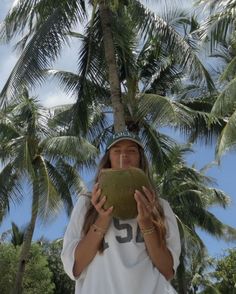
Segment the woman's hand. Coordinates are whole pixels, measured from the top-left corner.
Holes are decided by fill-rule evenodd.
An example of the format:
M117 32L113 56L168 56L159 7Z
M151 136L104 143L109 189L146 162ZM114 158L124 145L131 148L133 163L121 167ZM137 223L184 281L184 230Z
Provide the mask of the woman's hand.
M171 254L164 241L164 246L160 242L160 237L152 221L152 218L155 213L157 202L156 204L156 199L155 192L148 189L144 187L142 192L136 190L134 196L136 200L138 212L137 221L143 235L143 236L147 251L154 265L163 275L169 281L173 276L174 272L173 271L173 259Z
M150 226L152 223L152 213L155 206L155 192L150 190L145 187L142 187L143 191L144 192L141 192L138 190L135 191L134 197L137 203L137 207L138 213L137 220L140 226L145 226L143 227Z
M105 204L106 200L106 196L103 196L101 199L101 190L98 183L96 183L93 189L92 193L91 202L93 206L94 206L100 217L109 218L111 217L111 212L112 214L113 207L109 207L108 209L104 209L103 206Z

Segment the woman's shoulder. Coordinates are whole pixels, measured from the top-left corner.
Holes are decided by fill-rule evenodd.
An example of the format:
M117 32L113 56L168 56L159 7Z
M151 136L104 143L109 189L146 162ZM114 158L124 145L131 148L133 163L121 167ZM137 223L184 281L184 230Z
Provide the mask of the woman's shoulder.
M160 197L159 198L160 203L164 209L164 207L166 207L170 206L169 202L165 199Z
M82 207L87 206L88 206L91 200L91 193L89 192L82 192L82 193L78 195L77 202L76 200L75 207L73 208L78 209Z
M173 213L171 206L168 201L168 200L165 199L160 197L159 200L160 204L162 207L165 213L165 214L169 212L169 213Z
M83 199L85 201L90 201L91 199L91 195L92 193L88 191L84 192L83 192L79 194L78 199Z

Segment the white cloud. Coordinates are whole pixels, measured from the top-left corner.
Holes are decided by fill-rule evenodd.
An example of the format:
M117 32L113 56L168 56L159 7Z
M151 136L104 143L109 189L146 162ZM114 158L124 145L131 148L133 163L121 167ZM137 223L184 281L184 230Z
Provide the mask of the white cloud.
M59 92L49 92L45 95L43 99L41 99L41 103L46 107L52 107L60 105L69 104L73 103L74 101L74 100L71 96L67 95L59 90L57 91Z

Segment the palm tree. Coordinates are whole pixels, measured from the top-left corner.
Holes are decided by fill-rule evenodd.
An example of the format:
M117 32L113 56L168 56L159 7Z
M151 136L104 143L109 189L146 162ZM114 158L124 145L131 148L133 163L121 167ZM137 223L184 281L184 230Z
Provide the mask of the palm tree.
M217 158L219 159L225 151L235 147L236 137L235 129L236 123L236 105L235 100L236 78L236 40L235 36L236 32L235 14L236 0L220 1L212 1L204 0L199 2L201 2L203 6L209 8L209 16L203 24L198 32L206 43L210 45L210 51L213 56L223 57L222 62L227 64L220 78L218 93L211 110L212 114L219 116L224 121L223 125L223 129L219 137L216 149ZM222 52L220 55L218 51Z
M167 21L147 9L137 1L126 1L125 5L121 2L108 11L111 24L113 44L110 57L104 58L109 55L104 31L105 29L100 16L102 6L94 7L91 20L86 29L85 36L80 35L83 42L83 46L80 52L78 76L67 73L61 77L69 89L74 89L78 95L77 103L70 109L58 114L65 118L65 113L70 113L73 120L66 123L69 134L74 135L78 127L78 122L84 123L78 113L83 110L85 115L89 113L89 107L100 107L102 102L107 106L107 110L111 109L116 103L111 107L110 94L113 90L122 101L125 106L124 115L124 120L129 127L136 126L141 130L141 135L146 146L150 147L150 155L156 162L163 162L161 173L172 164L168 156L174 144L167 136L163 136L157 132L157 127L163 126L171 121L173 126L179 126L192 123L191 110L175 101L169 101L166 96L177 87L177 80L181 81L184 73L188 72L191 79L201 81L205 79L208 89L214 90L214 86L206 70L197 57L194 48L194 41L181 37L180 33ZM45 8L40 9L41 2L31 10L31 3L16 8L13 14L6 19L6 32L11 37L18 29L11 26L17 19L17 23L22 29L27 23L27 16L23 19L24 12L29 8L29 16L38 15L37 20L42 20L30 25L30 32L26 41L22 55L3 90L2 95L8 92L14 97L14 90L19 89L19 81L32 86L37 82L44 81L41 70L48 67L50 62L56 58L65 39L66 33L75 34L70 32L71 24L67 21L64 28L62 19L68 15L72 16L72 22L77 16L72 8L79 1L75 1L68 7L63 6L66 2L60 3L59 8L55 9L53 1L47 1ZM120 89L120 85L117 86L117 79L114 66L118 72L118 80L124 90L122 97L117 94ZM168 74L171 79L171 84L167 92L162 92L168 79ZM107 71L105 61L109 64L108 59L112 61L113 70ZM113 89L110 76L114 72L115 85ZM143 89L139 91L139 81L142 81ZM99 143L99 136L95 133L95 140ZM182 17L182 21L187 22L187 18ZM115 122L115 130L120 129ZM112 125L107 128L108 132L112 129ZM140 50L141 40L144 45ZM86 134L86 126L84 126L84 134ZM107 132L100 138L105 138ZM67 9L65 14L63 7ZM7 99L3 100L7 105ZM117 113L123 113L119 109ZM141 39L136 38L141 35ZM157 84L162 80L162 84ZM90 122L86 119L86 123Z
M207 112L201 109L193 111L182 102L176 101L175 95L184 91L187 86L183 86L182 80L189 72L184 68L180 68L180 56L173 53L173 48L169 45L170 39L162 39L163 35L154 37L154 33L147 35L142 43L137 37L139 30L137 16L132 11L125 12L119 15L117 27L114 31L115 39L120 40L126 36L121 45L116 43L117 59L119 70L119 77L122 88L121 96L124 108L125 124L129 130L140 133L151 161L158 164L157 169L164 168L168 162L168 154L174 144L173 140L156 131L162 127L172 127L191 130L201 120L205 122L205 130L210 117ZM86 114L88 102L103 106L106 112L114 112L109 95L109 84L105 76L106 70L104 62L104 49L101 43L102 35L99 24L99 14L94 12L92 22L86 27L85 34L71 32L72 36L77 38L82 42L79 59L79 74L55 70L47 70L48 74L58 78L62 87L69 93L78 93L79 98L74 107L78 111L73 120L82 122L81 109ZM181 12L167 14L165 21L169 21L173 27L178 27L183 23L188 23L188 18ZM106 134L112 131L112 124L100 135L101 143L106 139ZM213 85L209 76L204 88L207 93L207 85L212 91ZM203 65L198 62L199 67L208 75ZM188 30L184 29L187 36L192 29L190 25ZM129 14L133 15L132 22ZM86 121L84 115L82 120ZM182 44L179 39L179 46ZM93 76L96 70L96 77ZM73 118L73 113L69 116Z
M88 32L84 49L81 53L83 56L80 79L76 87L78 96L77 107L84 108L97 98L93 96L88 99L88 90L85 78L89 81L96 81L95 85L100 85L106 81L111 99L114 115L114 127L116 131L125 128L125 119L121 96L121 83L129 78L128 74L132 71L132 43L138 35L141 42L152 38L154 46L158 41L160 46L163 42L163 48L173 51L178 61L178 67L188 69L189 75L200 81L205 80L209 88L214 88L210 77L198 57L194 48L194 42L182 37L178 30L169 22L152 12L138 1L130 0L114 4L113 1L104 3L103 2L93 3L92 10L92 16L87 28ZM8 98L14 96L20 90L22 85L33 86L37 83L41 83L45 78L41 71L50 65L58 56L64 43L68 40L70 31L76 23L84 21L85 15L85 2L81 0L68 3L64 1L58 5L53 1L40 1L23 3L19 1L8 14L3 24L1 32L2 39L9 40L22 30L27 30L24 36L18 44L23 50L21 56L13 70L1 94L2 98L2 103L6 103ZM98 59L94 47L95 40L99 45L102 59ZM126 74L124 78L119 75L120 67ZM187 23L186 17L181 17L181 21Z
M195 131L195 136L202 134L203 138L210 138L215 134L217 135L222 128L220 119L214 118L210 118L215 121L214 128L209 129L209 113L212 106L208 100L204 103L198 99L189 102L184 99L180 99L189 88L181 86L181 79L184 73L177 69L178 64L173 56L167 64L166 59L172 54L163 48L155 49L157 44L150 39L135 51L135 56L131 57L132 65L126 64L122 59L119 61L123 92L122 93L125 109L125 118L127 127L131 130L139 132L155 172L161 175L166 171L165 178L176 167L173 164L173 159L176 155L175 142L157 130L164 126L179 128L188 131ZM202 241L195 231L195 227L202 226L195 223L191 225L183 220L180 227L182 234L186 240L182 247L181 263L178 272L178 289L181 289L180 293L187 293L188 286L194 278L193 273L189 276L189 270L194 264L194 256L199 260L199 265L203 257L205 247ZM59 71L50 71L52 75L58 78L62 86L68 91L73 90L80 76L71 73ZM103 95L99 95L96 101L101 103L108 112L110 104L105 86L99 88L98 94L103 90ZM106 138L106 134L112 131L112 124L102 131L102 135L97 135L98 140L95 139L95 144L102 143ZM191 194L186 191L192 206L197 208L199 204L194 197L191 200ZM179 101L174 100L169 98L167 95L174 92L179 93ZM81 39L86 44L87 39L84 35L73 33L73 35ZM178 183L174 182L178 187L184 180L184 172L178 175L180 182ZM213 193L209 190L205 192L206 187L197 187L202 190L201 195ZM223 237L223 228L220 234L213 231L210 233L219 237ZM198 93L204 92L210 94L206 89L198 87ZM189 207L185 207L182 202L182 215L187 211ZM98 57L99 47L92 56L96 56L97 60L102 60ZM195 183L191 178L192 187L200 182ZM224 225L216 222L215 227ZM173 208L174 203L168 199ZM192 173L197 171L189 169ZM202 219L208 219L206 215ZM132 44L132 38L129 39ZM201 184L205 186L206 182ZM226 196L224 201L227 202ZM212 215L212 219L216 218ZM187 220L191 223L191 219Z
M160 195L168 200L177 218L182 242L182 249L180 261L180 265L177 272L178 289L181 294L188 293L187 291L190 286L187 281L192 279L187 278L186 273L193 265L194 258L201 260L205 255L205 248L204 243L199 236L196 229L200 228L216 238L221 238L227 241L232 240L236 240L236 229L224 224L213 214L208 209L215 205L219 205L224 208L229 204L229 197L222 191L208 186L212 183L212 179L204 175L204 170L199 172L193 167L187 167L183 159L183 155L192 150L187 147L176 146L175 152L172 152L172 159L171 157L172 166L166 169L164 173L160 174L156 174L156 184L159 190Z
M13 293L22 293L22 282L25 265L27 262L32 239L36 223L38 217L45 221L49 217L58 214L63 204L69 214L73 206L73 197L83 189L83 185L80 177L78 173L78 169L82 164L82 159L85 164L90 164L97 154L96 148L84 140L77 136L65 136L63 128L49 128L47 124L51 114L45 109L41 107L35 98L30 98L26 89L17 100L11 102L6 109L2 110L0 114L0 124L1 128L0 137L0 159L3 166L0 175L1 190L0 199L0 209L2 217L9 208L11 202L17 202L23 200L22 183L25 182L30 186L32 195L32 201L31 218L24 235L18 270L13 291Z

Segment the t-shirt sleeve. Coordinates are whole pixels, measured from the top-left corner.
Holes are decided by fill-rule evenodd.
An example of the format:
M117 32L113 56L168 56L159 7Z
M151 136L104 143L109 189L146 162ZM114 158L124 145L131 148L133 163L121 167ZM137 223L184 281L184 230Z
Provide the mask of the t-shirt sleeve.
M173 269L175 273L179 264L179 258L181 251L181 247L179 231L177 223L176 218L169 204L166 200L162 199L161 198L161 203L163 207L165 215L167 232L166 236L166 240L167 246L172 255L173 261Z
M82 237L82 229L84 222L85 215L87 211L89 204L89 197L84 195L80 195L78 199L72 212L71 217L64 236L63 242L63 246L61 256L61 258L64 268L65 271L72 280L76 280L77 278L73 274L73 268L75 259L74 256L75 250L77 245L81 239ZM83 278L84 273L80 273L82 274L78 277Z

